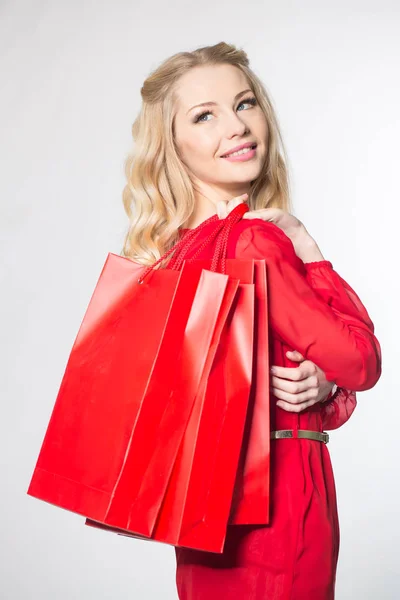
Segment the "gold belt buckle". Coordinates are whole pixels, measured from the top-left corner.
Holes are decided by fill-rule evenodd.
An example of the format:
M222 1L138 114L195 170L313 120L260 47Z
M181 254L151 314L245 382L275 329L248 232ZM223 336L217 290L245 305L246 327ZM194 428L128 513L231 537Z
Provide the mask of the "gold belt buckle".
M321 432L310 430L301 430L297 430L297 435L294 435L294 430L280 430L272 431L270 435L271 439L291 439L295 438L308 439L320 441L326 444L329 442L329 434L326 432Z

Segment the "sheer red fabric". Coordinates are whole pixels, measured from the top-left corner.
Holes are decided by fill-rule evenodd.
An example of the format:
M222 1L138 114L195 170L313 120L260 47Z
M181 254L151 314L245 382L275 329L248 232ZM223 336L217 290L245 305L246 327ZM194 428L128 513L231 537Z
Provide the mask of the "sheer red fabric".
M232 525L228 527L224 551L221 555L175 547L177 564L176 581L179 598L183 600L268 600L333 600L339 544L339 529L335 485L328 448L324 443L304 439L272 440L271 455L271 523L267 526ZM335 381L340 388L329 402L319 403L300 413L290 413L276 406L276 398L271 395L271 428L276 429L335 429L348 419L355 407L355 391L369 389L375 385L381 375L381 350L369 315L355 292L335 271L329 260L305 264L296 256L291 240L274 224L257 219L243 219L234 226L229 239L227 258L265 258L268 278L271 364L286 366L299 366L285 356L286 351L296 349L324 370L328 380ZM198 258L208 258L212 253L212 247L206 247ZM200 243L214 226L211 222L202 232Z

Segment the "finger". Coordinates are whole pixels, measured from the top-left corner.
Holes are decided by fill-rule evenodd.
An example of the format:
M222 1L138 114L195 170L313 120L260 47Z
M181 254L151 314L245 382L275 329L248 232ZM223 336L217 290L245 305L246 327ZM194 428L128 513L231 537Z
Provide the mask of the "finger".
M235 208L240 204L243 204L243 200L235 198L236 199L230 200L227 204L227 210L228 214Z
M284 401L279 400L276 404L285 411L295 413L299 413L313 405L316 404L316 400L311 400L297 405L293 405Z
M273 387L271 391L274 396L280 400L283 400L288 403L292 405L298 405L308 401L312 401L315 402L319 401L319 392L318 388L308 388L301 392L297 393L292 393L282 389Z
M248 194L246 193L235 197L234 197L227 202L228 206L230 206L234 207L244 202L248 199Z
M260 209L253 211L247 211L243 216L243 218L260 218L264 220L273 222L280 217L282 213L281 209L275 208L268 208L266 209Z
M216 205L218 217L221 219L226 217L235 207L244 202L248 199L248 194L246 193L239 196L233 198L227 202L221 200L217 201L217 207Z
M271 387L282 391L294 396L300 394L309 390L315 390L319 391L319 384L318 379L313 376L308 377L302 380L296 381L287 380L282 378L278 378L272 375L270 383Z
M248 194L246 193L239 196L235 197L228 201L227 205L227 209L228 213L230 212L240 204L244 203L248 198Z
M286 356L291 360L300 362L304 360L304 356L299 352L295 350L293 351L288 351L286 352Z
M309 361L304 361L297 367L286 367L273 365L270 369L272 375L280 378L287 379L294 381L302 380L316 373L316 371L314 368L314 364Z
M225 202L220 200L220 201L217 202L217 212L219 219L224 219L227 215L228 214L227 205Z

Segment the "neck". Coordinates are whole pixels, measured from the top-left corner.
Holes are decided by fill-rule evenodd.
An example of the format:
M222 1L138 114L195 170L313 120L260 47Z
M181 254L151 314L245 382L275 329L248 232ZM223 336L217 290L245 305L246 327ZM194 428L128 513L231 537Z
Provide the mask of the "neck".
M187 221L183 224L182 228L187 229L194 229L206 220L211 217L217 214L217 211L214 205L208 209L208 210L204 208L199 210L198 206L193 213Z

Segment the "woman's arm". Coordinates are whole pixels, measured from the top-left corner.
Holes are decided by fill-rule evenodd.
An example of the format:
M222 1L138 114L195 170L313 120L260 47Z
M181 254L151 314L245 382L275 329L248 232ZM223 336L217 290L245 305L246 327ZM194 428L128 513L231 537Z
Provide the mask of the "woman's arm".
M303 361L298 370L307 366L314 367L314 377L307 377L297 393L290 392L290 386L292 382L272 376L271 381L277 388L273 387L273 394L280 399L278 403L281 408L290 411L303 410L319 402L321 403L321 413L322 429L327 430L332 430L340 427L349 420L355 410L357 403L356 392L340 387L326 379L325 373L314 363L305 360L299 352L293 352L291 360ZM332 294L336 294L336 288L332 286L332 280L324 277L324 270L319 263L324 263L325 259L316 243L304 229L295 241L294 249L297 255L304 263L307 281L327 304L332 305ZM281 366L279 372L282 378L289 378L288 372L293 370ZM359 304L358 310L363 311L364 307L358 298ZM350 290L346 290L347 295Z
M304 262L306 280L327 304L332 305L332 296L337 291L330 278L324 278L325 271L323 267L325 260L323 255L315 241L308 233L304 227L300 226L298 230L298 234L293 236L292 243L297 256ZM324 372L315 364L318 376L318 400L323 404L320 411L324 429L335 429L341 426L350 418L357 404L356 392L340 387L326 380ZM365 310L357 296L359 314ZM327 396L322 399L323 389L328 385ZM348 296L350 290L345 288ZM364 313L364 318L369 317Z
M236 245L236 258L254 258L265 259L266 263L269 287L272 291L269 300L271 325L279 337L321 368L329 381L335 381L338 386L354 390L367 390L375 385L381 375L381 352L379 343L374 334L374 327L365 308L358 297L348 284L333 270L332 264L328 261L311 261L308 268L313 269L313 277L323 277L330 284L325 286L328 291L328 303L313 289L298 267L298 260L292 242L285 243L275 224L254 218L247 223L242 222Z
M314 363L306 359L295 350L285 353L291 361L300 363L297 368L285 367L278 367L278 374L271 375L271 390L279 400L279 405L284 409L290 411L303 410L316 403L321 402L321 416L324 429L336 429L349 419L357 405L356 392L340 387L326 379L325 372ZM296 217L279 209L260 209L246 212L246 218L259 218L276 224L282 231L286 242L290 240L296 253L306 265L305 270L305 275L308 282L324 301L328 302L327 287L329 291L330 279L326 280L322 277L314 277L313 272L317 263L325 260L319 248L304 226ZM231 199L227 204L221 203L218 209L219 218L224 218L234 207L243 202L243 197Z

